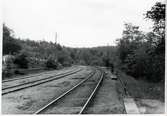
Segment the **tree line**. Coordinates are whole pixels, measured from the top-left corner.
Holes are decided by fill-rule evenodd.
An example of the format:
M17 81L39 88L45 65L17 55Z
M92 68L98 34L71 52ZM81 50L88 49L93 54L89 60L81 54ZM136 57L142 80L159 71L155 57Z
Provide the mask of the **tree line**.
M151 19L154 23L153 27L151 32L144 32L140 30L139 26L134 25L131 23L125 23L125 27L122 34L121 38L117 39L117 46L107 46L88 48L74 48L66 47L56 43L43 41L34 41L28 39L24 40L14 37L14 31L12 30L3 23L3 55L11 55L16 57L12 58L13 62L17 67L22 68L42 67L58 69L62 67L69 66L73 64L80 65L103 66L109 66L113 65L118 68L124 71L128 74L138 79L145 79L151 81L164 81L165 63L165 5L159 2L157 2L150 10L146 12L145 17L147 19Z
M56 43L43 41L35 41L27 39L25 40L19 39L12 36L13 30L9 29L4 23L3 28L3 55L10 55L8 54L15 56L13 63L17 65L17 67L21 68L40 67L54 68L57 69L61 67L67 66L71 66L72 64L79 65L84 65L101 66L105 66L107 61L108 62L115 62L116 58L116 51L117 47L112 46L108 46L89 48L74 48L66 47Z

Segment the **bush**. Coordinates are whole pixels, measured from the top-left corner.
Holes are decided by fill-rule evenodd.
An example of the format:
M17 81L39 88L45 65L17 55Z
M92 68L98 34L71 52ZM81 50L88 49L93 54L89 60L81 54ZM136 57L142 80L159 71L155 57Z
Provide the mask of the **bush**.
M15 70L14 73L15 74L23 75L26 74L18 70Z
M58 61L57 63L54 59L50 58L48 60L47 58L46 64L46 68L50 68L57 69L58 67Z
M14 65L15 64L20 68L28 68L28 64L29 62L27 58L27 55L23 53L22 53L17 56L16 57L14 61Z
M6 69L2 71L2 79L5 79L7 77L11 77L13 74L12 70L8 69Z
M71 65L71 63L67 61L65 61L64 63L63 61L63 66L70 67Z

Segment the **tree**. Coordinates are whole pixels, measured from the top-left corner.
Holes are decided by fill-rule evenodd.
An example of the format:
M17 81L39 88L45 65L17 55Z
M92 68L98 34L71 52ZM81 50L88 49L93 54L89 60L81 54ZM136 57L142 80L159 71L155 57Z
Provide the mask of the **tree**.
M152 10L147 11L146 16L147 19L150 19L154 22L153 29L154 34L158 37L155 38L157 39L154 51L153 51L151 56L152 60L150 61L152 61L152 65L154 70L153 71L153 76L157 76L159 80L164 80L165 74L165 11L166 7L165 4L160 3L162 2L158 2L150 9Z
M154 30L158 29L158 30L162 28L164 29L165 27L165 4L160 3L162 2L158 2L150 9L152 10L147 11L146 16L146 18L151 19L154 23Z
M153 31L154 32L159 36L158 40L158 44L156 49L156 53L158 54L161 53L159 54L164 54L165 52L165 7L166 9L165 4L160 3L162 2L158 2L150 9L152 10L147 11L146 16L144 16L148 19L150 19L154 22Z
M21 47L20 44L14 39L15 38L11 36L11 33L14 32L10 29L4 24L3 25L3 55L9 54L13 55L17 53L19 53L20 49L21 51Z
M129 54L133 54L133 51L137 49L145 40L144 39L144 35L140 30L139 32L139 27L134 25L130 23L126 23L125 26L125 30L123 30L122 38L118 40L118 47L119 57L123 64L124 62L125 64L125 61L127 57Z

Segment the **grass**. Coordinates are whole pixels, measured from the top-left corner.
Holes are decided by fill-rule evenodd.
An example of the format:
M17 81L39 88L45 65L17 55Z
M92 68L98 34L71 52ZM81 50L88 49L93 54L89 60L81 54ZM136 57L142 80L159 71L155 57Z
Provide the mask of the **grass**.
M117 75L119 79L121 79L127 90L129 95L134 98L150 99L157 99L164 102L164 99L165 95L164 96L165 90L164 91L165 86L164 83L160 82L161 83L155 83L149 82L142 80L137 80L134 78L125 74L124 72L120 71L119 70Z

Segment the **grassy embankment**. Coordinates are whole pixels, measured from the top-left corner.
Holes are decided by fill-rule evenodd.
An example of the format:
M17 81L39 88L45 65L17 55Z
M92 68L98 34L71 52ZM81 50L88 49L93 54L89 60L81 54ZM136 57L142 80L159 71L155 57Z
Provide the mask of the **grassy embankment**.
M149 99L156 99L161 101L164 102L164 98L165 94L164 96L165 89L164 88L165 86L163 82L155 83L149 82L142 80L137 80L134 78L125 74L124 72L120 71L118 71L117 75L120 80L121 80L124 85L126 89L128 94L132 97L134 98ZM123 88L121 83L119 82L117 83L118 87L118 92L121 93L127 97L127 95L125 95L125 93L124 88Z

